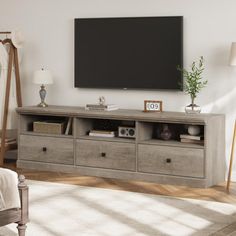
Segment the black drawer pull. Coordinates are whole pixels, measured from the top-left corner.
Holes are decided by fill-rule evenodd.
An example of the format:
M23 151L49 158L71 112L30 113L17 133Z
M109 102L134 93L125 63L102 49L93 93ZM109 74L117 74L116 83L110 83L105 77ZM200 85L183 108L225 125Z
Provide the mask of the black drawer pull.
M169 158L167 158L166 161L166 163L171 163L171 159Z
M104 152L102 152L101 155L102 157L106 157L106 153Z
M47 150L46 146L45 148L44 146L42 149L43 152L46 152Z

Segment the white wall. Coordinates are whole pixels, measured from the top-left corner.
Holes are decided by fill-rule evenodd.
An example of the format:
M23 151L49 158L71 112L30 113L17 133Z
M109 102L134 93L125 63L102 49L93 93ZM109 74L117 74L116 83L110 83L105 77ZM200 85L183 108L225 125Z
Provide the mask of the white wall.
M233 128L233 122L236 116L236 69L227 65L228 61L230 45L232 41L236 41L236 0L230 0L116 0L19 0L0 0L0 30L11 30L17 28L22 29L26 36L26 42L23 51L23 60L21 65L23 97L24 105L36 104L39 100L38 93L38 87L32 84L32 75L33 71L42 67L49 68L54 73L55 84L49 87L47 100L50 104L67 105L83 105L95 102L100 95L105 96L108 102L118 104L123 108L132 108L143 109L143 99L153 99L162 100L164 104L164 110L173 111L182 111L190 101L189 97L182 92L138 91L106 90L78 89L73 87L73 36L73 19L80 17L90 17L158 16L184 15L184 64L186 68L192 61L203 55L205 59L206 70L204 76L210 82L198 97L197 103L202 106L205 112L225 113L227 120L226 134L227 150L226 155L228 159ZM236 170L236 160L234 169Z

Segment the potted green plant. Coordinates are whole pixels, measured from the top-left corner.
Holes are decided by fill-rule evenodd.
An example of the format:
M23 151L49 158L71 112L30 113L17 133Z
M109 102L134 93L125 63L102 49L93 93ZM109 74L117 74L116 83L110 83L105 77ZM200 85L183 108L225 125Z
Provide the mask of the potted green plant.
M196 105L195 102L197 95L201 90L201 89L205 87L208 81L207 80L203 81L202 74L204 70L204 61L203 56L201 56L198 63L194 61L191 66L191 70L189 71L179 66L176 68L183 73L184 81L184 91L191 96L191 104L187 106L186 107L185 109L186 113L199 113L202 111L201 110L200 106Z

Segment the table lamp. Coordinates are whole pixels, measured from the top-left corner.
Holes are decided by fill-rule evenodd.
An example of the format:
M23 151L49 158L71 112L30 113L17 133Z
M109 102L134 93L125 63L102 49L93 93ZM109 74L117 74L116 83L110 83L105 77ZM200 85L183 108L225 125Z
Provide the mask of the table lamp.
M229 190L231 178L232 169L234 153L234 149L236 138L236 122L235 120L234 126L234 130L232 143L231 150L230 162L228 175L227 186L226 185L227 190ZM236 42L233 42L231 46L231 50L229 64L231 66L236 66Z
M35 84L40 84L41 86L41 88L39 92L41 100L41 102L37 105L40 107L45 107L49 106L45 103L46 92L45 87L46 84L51 84L53 83L53 79L50 71L48 70L41 69L34 72L34 76L33 81Z

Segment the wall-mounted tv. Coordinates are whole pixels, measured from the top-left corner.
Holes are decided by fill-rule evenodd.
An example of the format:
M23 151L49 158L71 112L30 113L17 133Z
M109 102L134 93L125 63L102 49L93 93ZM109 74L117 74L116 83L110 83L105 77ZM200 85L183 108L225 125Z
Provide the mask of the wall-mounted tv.
M170 17L157 17L113 18L83 18L75 19L75 87L84 88L108 88L133 89L182 90L182 74L176 69L177 65L183 66L183 16L172 16Z

